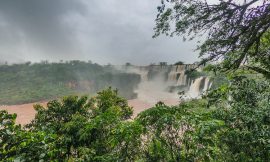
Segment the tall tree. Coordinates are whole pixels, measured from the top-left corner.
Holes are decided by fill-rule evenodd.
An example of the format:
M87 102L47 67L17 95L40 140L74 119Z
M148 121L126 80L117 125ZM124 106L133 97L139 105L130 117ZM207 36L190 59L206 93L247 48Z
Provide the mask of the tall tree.
M222 60L222 69L227 70L236 69L243 64L252 69L269 77L270 77L270 43L269 45L270 37L269 29L270 25L270 2L267 0L221 0L211 3L206 0L162 0L161 4L158 8L158 15L156 20L155 37L161 34L172 35L183 35L185 40L187 38L194 39L196 35L206 36L206 40L199 44L198 49L202 58L202 63L213 61Z

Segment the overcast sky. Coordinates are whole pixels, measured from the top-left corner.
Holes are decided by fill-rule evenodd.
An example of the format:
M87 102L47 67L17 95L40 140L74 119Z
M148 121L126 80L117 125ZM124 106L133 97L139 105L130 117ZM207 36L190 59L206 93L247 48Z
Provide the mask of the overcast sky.
M122 64L129 62L139 65L144 65L155 62L164 61L171 63L181 60L187 63L191 63L198 60L197 54L194 50L197 44L193 42L182 42L182 38L173 38L162 36L155 39L152 38L155 19L157 12L156 8L160 4L160 0L61 0L0 0L0 61L7 61L12 62L49 60L53 61L77 59L82 60L90 60L102 64L112 63L113 64Z

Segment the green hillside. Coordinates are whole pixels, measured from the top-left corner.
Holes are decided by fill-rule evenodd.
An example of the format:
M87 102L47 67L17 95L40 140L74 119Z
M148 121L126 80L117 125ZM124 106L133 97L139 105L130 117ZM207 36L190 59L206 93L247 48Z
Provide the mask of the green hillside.
M127 98L133 98L137 96L133 91L140 81L140 76L136 74L131 74L123 73L111 68L110 66L103 66L89 62L75 61L70 61L65 63L51 63L45 62L32 64L28 63L23 64L5 65L0 65L0 104L18 104L38 101L52 99L68 95L93 94L100 90L110 86L118 89L120 94L121 95Z

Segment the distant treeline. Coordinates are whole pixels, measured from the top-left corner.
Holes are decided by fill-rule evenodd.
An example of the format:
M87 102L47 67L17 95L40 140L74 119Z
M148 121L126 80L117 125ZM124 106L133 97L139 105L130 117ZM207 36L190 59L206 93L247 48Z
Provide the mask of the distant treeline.
M137 96L133 91L140 81L140 76L136 74L123 73L112 68L112 66L102 66L95 63L79 61L75 60L75 61L62 62L58 63L50 63L46 61L32 64L29 62L23 64L3 65L0 66L0 104L18 104L43 100L47 100L73 94L79 95L82 94L93 94L100 90L110 86L119 90L119 94L127 98L134 98Z

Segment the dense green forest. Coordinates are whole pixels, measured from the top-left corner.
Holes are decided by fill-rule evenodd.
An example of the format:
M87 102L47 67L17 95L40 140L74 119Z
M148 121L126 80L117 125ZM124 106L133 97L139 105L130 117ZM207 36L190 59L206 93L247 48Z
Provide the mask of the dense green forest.
M37 115L34 120L24 128L15 124L16 115L11 115L1 110L0 117L1 128L0 135L1 139L0 144L1 160L6 161L16 160L21 161L76 161L269 161L270 155L269 149L270 127L269 106L270 86L269 82L236 76L231 79L230 84L224 85L210 93L207 99L195 100L184 102L177 106L167 106L162 103L157 103L156 106L141 113L133 120L129 120L132 114L132 108L128 106L127 101L117 95L116 91L109 89L99 92L97 96L93 98L72 96L66 97L61 101L54 100L49 102L46 108L36 104Z
M118 96L117 92L111 88L101 91L94 97L78 96L65 97L61 100L54 100L49 102L46 108L40 105L36 105L37 114L34 120L24 128L15 124L16 114L9 114L5 111L0 111L0 161L7 161L135 161L166 162L183 161L187 162L208 161L266 162L270 161L270 46L269 28L270 24L270 3L265 0L247 0L242 4L232 1L220 0L214 5L202 0L164 0L158 8L159 12L156 20L155 37L160 34L175 35L181 35L192 34L191 39L199 34L209 32L207 38L198 47L202 60L201 64L212 62L207 68L210 73L218 78L226 78L226 81L216 85L201 99L185 101L175 106L167 106L160 101L153 107L139 114L135 119L131 121L132 108L128 106L126 99Z
M24 64L4 65L0 65L0 104L17 104L26 103L57 98L69 95L75 95L94 94L98 91L110 86L118 89L121 96L128 98L135 98L136 96L134 90L140 82L140 76L136 74L124 73L116 70L110 66L103 66L89 62L75 61L71 61L63 63L49 63L45 61L41 63L36 63L32 64L29 62Z

